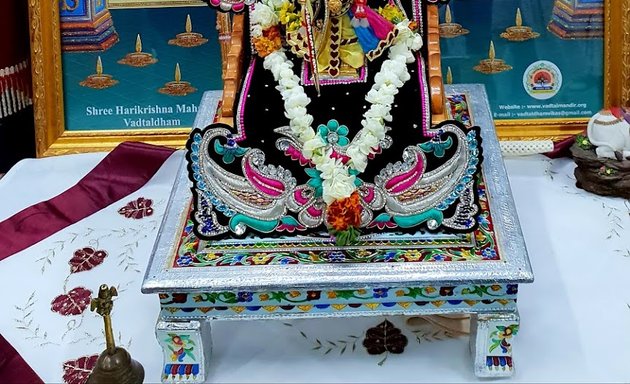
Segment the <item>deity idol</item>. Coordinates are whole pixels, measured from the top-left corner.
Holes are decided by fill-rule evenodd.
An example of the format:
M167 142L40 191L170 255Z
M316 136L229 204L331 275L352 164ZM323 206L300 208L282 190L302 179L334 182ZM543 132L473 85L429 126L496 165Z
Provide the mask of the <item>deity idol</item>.
M447 121L432 127L429 85L427 81L426 4L423 0L259 0L246 4L233 0L209 0L211 6L226 10L248 12L248 24L244 39L246 69L239 79L240 85L232 124L214 124L203 130L194 130L188 143L189 172L194 185L193 220L195 234L205 240L262 233L266 236L296 234L311 236L334 236L338 245L348 245L373 232L415 232L422 229L461 232L471 231L476 226L478 174L481 160L479 129L467 129L457 122Z

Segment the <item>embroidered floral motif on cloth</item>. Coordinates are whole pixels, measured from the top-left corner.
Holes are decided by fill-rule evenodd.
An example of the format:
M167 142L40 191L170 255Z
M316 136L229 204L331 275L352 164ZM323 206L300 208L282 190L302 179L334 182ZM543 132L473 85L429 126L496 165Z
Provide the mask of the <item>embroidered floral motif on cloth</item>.
M192 219L194 235L205 240L261 234L270 237L290 234L323 238L334 237L337 246L355 244L371 234L384 232L413 233L423 230L445 233L472 233L478 227L480 166L482 158L478 127L469 128L456 121L448 121L431 128L422 31L422 3L418 0L403 4L393 0L330 0L303 4L296 0L258 0L249 7L251 52L236 111L234 128L221 124L193 130L187 145L190 177L194 184Z

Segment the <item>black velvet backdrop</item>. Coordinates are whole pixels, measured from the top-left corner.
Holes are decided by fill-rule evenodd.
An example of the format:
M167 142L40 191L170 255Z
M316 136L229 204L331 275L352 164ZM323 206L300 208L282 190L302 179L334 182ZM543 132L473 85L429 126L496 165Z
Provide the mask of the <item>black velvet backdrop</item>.
M282 136L272 130L290 123L284 115L284 105L271 72L263 68L263 59L257 58L251 77L249 96L243 98L245 103L244 124L247 139L239 143L242 147L257 147L265 152L268 163L279 164L291 170L298 179L298 183L306 182L308 178L297 162L292 161L275 148L275 140ZM407 146L426 141L422 136L422 110L420 88L418 77L418 66L415 62L408 65L411 79L405 83L396 96L391 113L393 120L389 125L392 129L389 134L393 139L393 145L368 163L368 167L361 177L364 181L372 182L377 173L388 164L402 159L402 152ZM321 87L321 96L318 97L314 86L305 86L305 90L312 102L306 108L314 118L314 128L333 119L348 127L350 131L348 138L352 139L361 126L360 122L369 105L365 100L365 96L372 86L374 75L380 70L381 64L388 56L385 52L380 58L368 63L368 82L343 85L330 85ZM299 76L302 60L295 58L294 54L286 53L294 62L294 71ZM375 9L386 4L388 0L372 0L368 3ZM405 1L407 16L412 17L411 1ZM443 161L430 161L428 171L440 165ZM422 54L424 58L426 52L423 47ZM247 57L245 63L251 59Z
M304 172L304 168L277 149L274 143L282 136L272 130L290 124L284 113L284 105L279 91L275 88L277 84L270 71L263 68L263 59L256 57L256 63L252 72L249 94L242 98L245 103L244 123L246 139L238 143L242 147L250 147L262 149L266 156L266 163L278 165L290 170L297 179L298 185L306 183L309 178ZM421 91L418 76L418 63L408 64L411 79L405 83L396 96L391 113L393 121L387 125L393 129L387 134L393 138L393 145L375 158L369 161L366 171L358 176L364 181L373 183L376 175L389 163L394 163L402 160L402 152L406 147L430 140L422 135L422 117ZM305 86L305 91L311 100L306 110L314 117L314 130L320 124L325 124L331 119L336 119L339 123L347 126L350 131L348 138L352 139L361 126L363 114L369 106L364 97L372 86L374 75L380 70L381 64L388 56L385 52L380 58L368 63L368 82L343 85L329 85L321 87L321 96L318 97L314 86ZM427 153L427 172L440 166L456 151L457 146L453 145L443 158L437 158ZM294 71L299 77L302 60L287 52L294 62ZM240 161L224 166L229 171L240 174ZM375 9L386 4L388 0L370 0L369 4ZM412 18L411 1L403 0L408 17ZM244 62L247 69L252 54L248 51ZM210 150L212 157L221 165L221 157ZM444 212L447 218L452 214L454 207ZM456 138L450 133L443 136L444 141L451 135L454 143ZM423 47L421 54L426 58L426 51ZM413 232L418 228L407 230ZM226 223L221 219L222 224Z

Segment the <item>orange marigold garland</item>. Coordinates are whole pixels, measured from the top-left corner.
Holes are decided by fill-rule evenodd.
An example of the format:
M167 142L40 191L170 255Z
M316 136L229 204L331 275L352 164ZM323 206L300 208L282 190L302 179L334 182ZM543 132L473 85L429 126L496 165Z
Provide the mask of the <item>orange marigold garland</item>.
M350 197L337 200L330 204L327 209L327 222L330 229L330 233L335 236L336 244L340 246L347 245L355 242L360 233L358 229L361 223L361 207L359 194L355 191Z
M254 46L260 57L265 57L270 54L278 50L282 47L282 40L279 28L278 26L274 26L264 30L262 36L253 39Z

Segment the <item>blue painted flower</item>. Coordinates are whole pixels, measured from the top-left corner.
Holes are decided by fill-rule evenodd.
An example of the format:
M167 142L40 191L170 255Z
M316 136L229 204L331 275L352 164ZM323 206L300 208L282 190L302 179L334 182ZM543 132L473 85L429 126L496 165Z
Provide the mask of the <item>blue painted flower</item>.
M243 148L239 147L235 140L229 134L227 138L227 143L224 145L220 144L218 139L214 141L214 150L218 155L222 155L222 159L225 164L229 164L233 163L236 157L241 157L247 152L249 148Z
M433 260L438 261L442 261L444 260L444 256L441 254L437 254L432 256Z
M292 260L289 258L284 258L280 259L280 264L286 265L287 264L291 263Z
M390 251L385 254L384 261L391 261L395 259L397 252L395 251Z
M216 228L214 224L214 221L210 220L211 221L205 221L204 219L203 224L201 230L201 232L205 234L210 233L212 233L216 231Z
M332 145L336 144L342 147L349 145L349 140L347 137L349 130L345 125L340 125L337 120L331 118L326 125L320 124L318 127L318 132L319 134L325 142Z
M486 215L480 215L479 214L478 219L479 224L483 226L484 228L488 228L490 224L490 222L487 217Z
M461 94L452 94L454 95L449 95L448 97L451 101L456 102L460 102L464 100L464 96Z
M376 298L384 298L388 296L388 288L375 288L377 289L373 289L373 297Z
M177 265L181 267L185 267L191 265L193 261L193 259L191 255L187 253L186 254L180 255L178 257L176 261Z
M237 301L240 302L251 302L253 298L253 294L250 292L238 292L237 295Z
M506 294L511 295L517 294L518 290L518 285L514 284L508 284L506 290Z
M346 259L346 257L344 253L339 251L331 251L327 256L328 261L331 262L344 262Z
M485 188L479 187L478 190L478 194L479 198L484 198L485 196Z
M484 259L491 259L495 258L496 254L496 252L494 249L490 248L484 248L482 251L482 255Z

